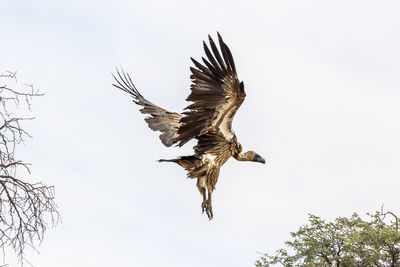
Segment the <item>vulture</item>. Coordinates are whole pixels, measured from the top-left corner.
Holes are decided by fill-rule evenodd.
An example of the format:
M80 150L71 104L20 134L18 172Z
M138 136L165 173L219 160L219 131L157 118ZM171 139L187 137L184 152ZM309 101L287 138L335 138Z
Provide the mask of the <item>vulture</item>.
M168 147L175 145L180 147L192 139L196 139L197 143L193 148L195 154L171 159L160 159L159 162L173 162L183 167L187 172L187 178L197 179L197 187L201 194L203 200L201 205L202 213L206 213L210 221L213 217L212 202L212 194L215 189L221 167L231 157L239 161L251 161L265 164L265 160L254 151L242 152L242 148L232 128L232 121L235 114L243 102L246 95L243 82L239 81L233 57L230 50L221 37L217 32L219 48L209 35L209 47L203 40L203 45L206 58L202 57L202 64L191 57L194 67L190 67L191 77L190 93L186 100L192 103L180 114L166 110L152 103L143 97L134 85L129 74L117 69L113 86L127 93L133 98L133 102L142 107L140 112L149 115L144 119L152 130L161 132L160 137L162 143Z

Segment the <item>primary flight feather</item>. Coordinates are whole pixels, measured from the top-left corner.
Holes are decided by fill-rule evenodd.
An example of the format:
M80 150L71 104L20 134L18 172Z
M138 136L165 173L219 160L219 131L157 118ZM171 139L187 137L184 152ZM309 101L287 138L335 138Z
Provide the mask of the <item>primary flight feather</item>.
M186 169L188 178L197 178L197 186L203 198L202 211L206 213L210 221L213 217L211 197L219 176L220 168L231 156L240 161L251 161L265 163L264 159L253 151L242 153L242 147L238 141L232 127L232 121L235 114L245 99L244 83L240 82L237 75L234 61L230 50L218 33L219 50L210 35L209 40L210 49L204 41L203 44L206 58L202 58L203 64L191 58L195 67L190 68L192 73L190 77L192 81L190 94L186 100L192 102L182 114L168 111L155 105L144 98L135 87L129 75L123 71L117 71L117 76L113 75L116 82L114 86L126 92L132 96L135 103L141 106L140 112L150 115L144 119L152 130L161 132L160 138L163 144L168 147L172 145L182 146L193 138L199 140L194 148L194 154L190 156L184 156L173 159L161 159L160 162L174 162Z

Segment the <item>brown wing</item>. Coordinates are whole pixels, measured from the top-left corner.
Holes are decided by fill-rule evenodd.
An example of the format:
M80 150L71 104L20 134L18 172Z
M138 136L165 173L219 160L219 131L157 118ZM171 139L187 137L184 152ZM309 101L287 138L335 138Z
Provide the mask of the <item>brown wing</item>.
M196 68L190 67L192 73L191 77L192 81L191 89L191 93L186 100L194 102L186 108L190 111L182 113L186 115L180 121L184 124L178 129L180 147L191 139L202 135L211 130L216 130L222 133L226 140L231 140L234 135L231 126L233 117L244 100L245 95L243 82L239 82L237 75L233 58L229 49L218 33L219 44L222 57L210 35L209 38L212 53L204 41L203 44L207 59L202 58L204 65L191 58Z
M144 107L140 111L145 114L149 114L151 116L144 118L150 128L155 131L161 131L160 139L164 145L168 147L174 144L178 141L177 138L178 136L177 131L181 124L180 119L181 121L182 116L178 113L170 112L155 105L144 98L138 91L134 85L129 75L122 70L122 75L117 69L117 74L120 79L113 75L116 82L117 83L112 85L130 94L133 98L133 102Z
M193 178L198 177L205 176L208 189L212 192L215 188L219 175L219 171L221 166L233 155L233 147L225 138L221 133L217 133L209 132L209 133L202 135L198 138L198 143L194 148L197 157L200 158L203 156L205 156L214 162L210 164L205 164L193 169L189 172L188 176Z
M193 147L195 154L199 157L202 155L207 154L215 157L215 163L222 165L233 155L233 148L231 144L225 138L220 132L217 133L213 132L209 132L197 138L198 140L197 145Z

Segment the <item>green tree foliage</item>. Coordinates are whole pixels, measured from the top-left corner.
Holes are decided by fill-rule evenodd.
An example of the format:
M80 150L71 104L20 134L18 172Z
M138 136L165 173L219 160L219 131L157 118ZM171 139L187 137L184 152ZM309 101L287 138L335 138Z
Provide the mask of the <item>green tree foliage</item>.
M334 266L353 267L382 266L400 267L400 242L399 219L394 213L381 211L374 214L368 214L370 220L364 221L359 215L355 213L349 218L342 217L336 218L334 222L327 222L319 217L313 215L309 215L309 224L300 227L298 231L291 233L292 240L284 242L292 253L290 253L285 249L279 249L274 255L262 254L261 259L256 262L256 267L265 267L277 265L288 267L300 266L309 267L323 266L328 267Z

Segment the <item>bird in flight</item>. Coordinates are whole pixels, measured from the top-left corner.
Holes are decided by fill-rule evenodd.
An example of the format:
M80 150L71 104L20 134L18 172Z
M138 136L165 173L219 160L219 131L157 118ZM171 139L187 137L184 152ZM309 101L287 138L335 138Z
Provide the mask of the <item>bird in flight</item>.
M203 198L201 206L202 212L207 214L210 221L213 217L212 202L212 194L216 186L221 166L231 157L239 161L249 161L265 163L264 159L254 151L248 151L242 154L242 147L232 129L232 121L236 112L243 102L246 96L243 82L239 81L231 51L218 33L219 50L211 37L209 35L209 46L203 42L206 58L202 57L203 64L191 58L195 67L190 67L192 84L190 88L191 92L186 100L192 102L181 114L168 111L150 102L141 95L134 85L129 75L122 70L113 75L115 80L114 86L131 95L133 102L143 107L139 110L145 114L150 115L144 119L152 130L161 132L160 138L165 147L176 145L180 147L192 139L197 139L197 145L193 146L194 154L171 159L161 159L160 162L173 162L183 167L187 172L188 178L197 179L197 186Z

